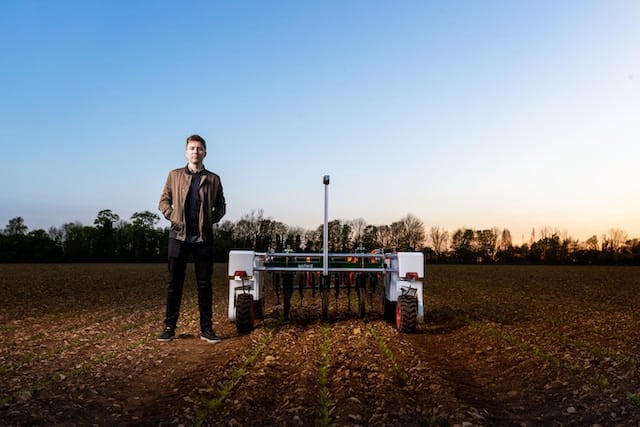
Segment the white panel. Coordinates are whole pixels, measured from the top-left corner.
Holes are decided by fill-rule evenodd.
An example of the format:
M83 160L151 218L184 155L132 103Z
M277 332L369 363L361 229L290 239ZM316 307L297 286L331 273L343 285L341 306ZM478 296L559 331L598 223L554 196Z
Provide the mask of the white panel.
M424 257L422 252L400 252L397 254L398 262L398 273L401 278L405 278L408 273L417 273L419 278L424 278Z
M253 269L254 263L255 251L245 250L233 250L229 252L228 276L234 276L235 271L245 271L249 277L253 276Z

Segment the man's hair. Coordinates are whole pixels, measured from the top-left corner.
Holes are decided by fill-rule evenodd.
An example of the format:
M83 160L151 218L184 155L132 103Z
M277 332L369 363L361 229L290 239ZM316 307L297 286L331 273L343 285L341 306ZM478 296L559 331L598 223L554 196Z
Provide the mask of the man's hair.
M201 136L197 134L194 134L186 138L186 145L188 145L189 141L196 141L201 143L206 151L206 141Z

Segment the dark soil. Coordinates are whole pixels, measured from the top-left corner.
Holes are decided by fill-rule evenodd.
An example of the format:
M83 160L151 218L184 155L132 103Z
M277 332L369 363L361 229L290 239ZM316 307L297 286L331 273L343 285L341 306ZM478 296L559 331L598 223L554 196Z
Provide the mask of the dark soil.
M216 425L259 426L266 425L411 426L450 425L549 426L640 425L640 268L592 267L427 266L425 285L425 320L414 334L401 334L381 316L381 288L371 297L364 320L355 314L354 292L349 299L345 290L330 299L330 320L325 323L320 320L320 297L305 290L302 300L295 292L290 320L286 323L269 282L266 287L265 316L251 333L238 335L234 324L228 321L226 265L215 265L214 327L223 340L213 345L199 339L197 306L194 277L188 276L177 339L169 343L157 343L164 314L166 265L0 265L0 296L4 307L0 313L0 418L4 425Z

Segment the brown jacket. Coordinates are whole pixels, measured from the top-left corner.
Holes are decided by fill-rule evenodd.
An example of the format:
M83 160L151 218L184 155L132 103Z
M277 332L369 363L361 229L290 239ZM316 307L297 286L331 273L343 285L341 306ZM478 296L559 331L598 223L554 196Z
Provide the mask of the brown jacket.
M165 218L171 222L170 237L182 241L186 240L186 219L185 204L191 181L191 176L185 166L169 172L165 185L160 196L159 209ZM201 203L199 217L199 228L202 238L206 241L210 241L213 236L213 224L218 223L226 212L226 204L220 177L216 174L205 169L202 173L200 184L200 193Z

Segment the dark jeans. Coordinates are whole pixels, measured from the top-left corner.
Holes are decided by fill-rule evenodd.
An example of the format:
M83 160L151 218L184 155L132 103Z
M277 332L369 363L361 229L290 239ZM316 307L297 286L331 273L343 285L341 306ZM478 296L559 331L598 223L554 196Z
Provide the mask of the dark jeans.
M201 332L212 328L212 286L211 279L213 271L213 254L211 242L203 243L186 243L173 239L169 239L169 255L168 262L169 276L167 292L167 299L165 325L172 328L177 326L181 303L187 263L190 254L193 258L197 285Z

